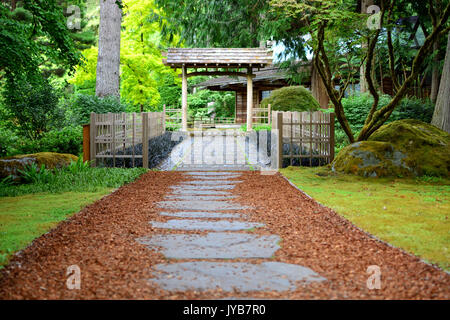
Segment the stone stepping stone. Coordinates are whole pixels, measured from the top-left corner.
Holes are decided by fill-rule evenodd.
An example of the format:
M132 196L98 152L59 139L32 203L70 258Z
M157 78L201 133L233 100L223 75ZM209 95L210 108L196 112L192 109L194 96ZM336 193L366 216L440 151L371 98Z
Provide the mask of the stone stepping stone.
M197 230L204 231L202 230L217 231L233 231L246 230L259 227L263 227L264 224L250 222L234 221L218 220L220 221L208 221L195 219L183 220L173 219L166 222L150 222L153 227L166 229L187 230Z
M236 198L236 196L221 196L201 195L202 196L196 195L169 195L164 198L166 198L171 200L174 199L180 200L199 201L212 201L210 200L219 201L223 201L230 200Z
M233 180L190 180L192 181L187 181L182 184L183 185L189 184L190 185L196 184L199 185L223 185L240 183L243 181Z
M214 232L206 235L183 235L179 234L154 236L149 238L139 238L138 242L149 247L162 247L162 252L167 258L182 259L226 259L249 258L270 258L280 248L277 243L281 239L277 236L260 236L248 234L236 233L218 233Z
M189 262L169 264L159 264L155 266L155 278L149 280L159 285L162 289L170 291L181 291L192 290L201 291L212 290L220 288L224 291L232 291L236 289L243 291L280 291L295 290L297 286L296 281L314 282L327 280L310 269L302 266L277 262L264 262L260 264L255 264L239 262L219 262L197 261L195 262Z
M227 176L239 174L240 175L239 173L235 172L218 172L204 171L201 171L197 172L185 172L184 174L188 175L201 176Z
M182 189L178 189L173 191L172 190L172 195L202 195L221 196L231 196L232 194L228 192L216 190L194 190L190 189L186 190Z
M160 215L165 216L177 217L186 218L242 218L241 214L235 213L228 213L206 212L194 212L183 211L179 212L161 212Z
M230 190L232 189L236 186L231 184L211 185L191 185L187 184L189 185L184 185L172 186L171 188L175 190Z
M231 175L227 176L190 176L194 179L205 180L224 181L227 181L227 179L231 179L238 178L242 175Z
M158 203L158 207L166 209L172 209L193 211L197 210L208 211L213 211L234 210L241 210L248 209L251 207L244 206L234 203L226 201L164 201Z

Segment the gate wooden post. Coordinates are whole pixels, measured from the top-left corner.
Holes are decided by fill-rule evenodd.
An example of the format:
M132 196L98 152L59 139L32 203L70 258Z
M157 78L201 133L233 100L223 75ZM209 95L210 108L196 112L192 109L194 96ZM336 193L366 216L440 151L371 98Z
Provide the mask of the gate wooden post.
M142 154L143 168L148 168L148 148L149 130L148 126L149 124L148 117L148 113L141 113L142 121Z
M96 134L96 114L92 112L90 115L90 140L89 138L90 144L90 161L91 167L96 167L96 159L97 161L96 154L96 140L95 142Z
M330 154L329 163L330 163L334 160L335 154L335 115L336 114L332 113L330 115L330 123L329 127L330 129L330 133L329 137L330 141L329 140L330 151L329 156Z
M84 125L83 126L83 162L90 161L90 124L86 124Z
M283 166L283 114L282 112L278 112L277 114L277 118L278 138L278 166L280 170Z

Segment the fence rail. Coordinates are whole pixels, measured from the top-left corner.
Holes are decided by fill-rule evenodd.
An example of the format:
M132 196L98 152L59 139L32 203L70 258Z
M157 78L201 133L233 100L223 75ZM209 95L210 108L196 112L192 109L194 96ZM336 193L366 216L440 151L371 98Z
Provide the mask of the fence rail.
M271 125L271 105L269 104L267 108L262 108L259 106L256 108L252 108L253 116L252 114L253 120L253 124L264 124Z
M273 129L277 129L278 135L277 139L278 147L277 159L278 167L282 168L285 159L288 159L288 165L292 165L296 161L301 164L305 161L312 167L313 161L320 165L333 162L334 156L334 113L325 113L319 111L315 112L272 112Z
M133 167L135 166L136 159L142 159L143 167L148 168L148 155L149 151L148 144L150 139L164 134L165 130L165 115L161 112L154 112L150 113L113 113L101 114L91 113L90 122L90 157L92 166L97 166L99 158L115 167L118 159L130 159ZM142 147L136 147L142 144Z

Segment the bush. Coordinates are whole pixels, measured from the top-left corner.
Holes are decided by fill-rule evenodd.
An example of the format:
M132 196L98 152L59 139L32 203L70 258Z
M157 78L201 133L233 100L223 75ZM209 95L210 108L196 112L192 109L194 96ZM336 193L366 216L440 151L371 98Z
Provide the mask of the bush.
M23 139L18 147L17 153L26 154L30 153L45 152L67 153L69 154L78 155L82 153L82 145L83 141L82 128L80 125L75 127L67 127L60 130L53 130L46 133L40 139L36 140Z
M68 101L68 107L67 107L69 115L68 116L72 125L79 125L88 124L90 121L90 112L101 113L106 113L110 112L115 113L125 112L127 108L127 104L122 103L118 98L112 97L99 98L95 96L79 94L75 94L72 99Z
M3 93L5 97L5 107L7 110L7 115L13 125L15 130L22 135L34 139L38 139L52 128L63 126L64 116L64 110L59 105L59 95L55 90L48 82L44 82L33 85L27 82L20 83L20 88L7 88Z
M5 128L0 128L0 157L2 157L10 155L19 153L17 146L19 138L17 137L13 131Z
M289 87L285 87L272 91L271 95L267 98L263 99L261 103L261 107L266 108L270 103L272 110L277 111L312 111L319 110L319 104L317 101L307 89L301 86L293 86Z

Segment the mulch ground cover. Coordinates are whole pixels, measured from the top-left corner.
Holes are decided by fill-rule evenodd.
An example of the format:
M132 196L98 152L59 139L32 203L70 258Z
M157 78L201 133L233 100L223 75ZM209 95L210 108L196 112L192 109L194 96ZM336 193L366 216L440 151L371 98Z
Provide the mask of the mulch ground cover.
M151 268L154 264L195 260L167 260L162 254L136 242L137 238L167 233L203 233L192 231L163 230L150 227L149 221L166 221L174 217L165 217L158 214L162 209L156 208L156 202L163 200L165 195L170 192L169 187L188 179L179 172L149 172L136 181L119 189L110 195L87 207L48 233L40 237L13 258L8 266L0 272L0 299L210 299L232 297L243 297L281 299L450 299L450 275L402 251L375 240L329 209L324 208L304 195L291 185L280 175L262 175L257 172L245 172L237 179L244 181L230 192L238 196L234 201L256 208L247 210L246 220L265 223L265 227L253 230L257 234L278 235L282 238L281 247L272 259L266 260L298 264L312 269L328 280L320 283L300 284L297 290L290 292L238 292L226 293L220 290L201 292L167 292L146 281L153 277ZM81 268L81 290L69 290L66 286L66 269L73 264ZM381 290L369 290L365 284L370 275L366 271L369 265L378 265L381 270ZM259 263L261 259L225 260Z

